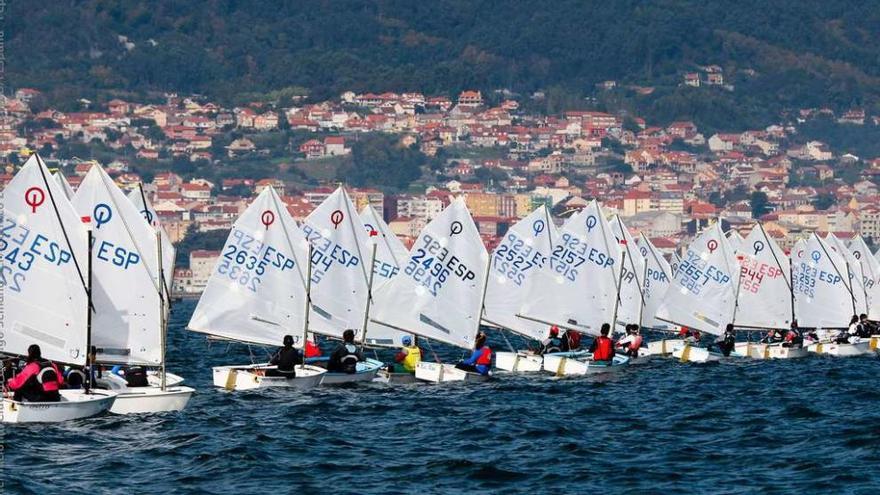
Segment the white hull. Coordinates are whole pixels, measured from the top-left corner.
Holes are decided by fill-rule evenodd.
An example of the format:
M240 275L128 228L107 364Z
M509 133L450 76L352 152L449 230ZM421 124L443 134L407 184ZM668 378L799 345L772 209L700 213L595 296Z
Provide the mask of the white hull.
M688 362L701 363L719 361L723 356L719 353L709 351L705 348L687 345L673 352L673 357L680 360L681 363Z
M575 353L552 353L544 356L544 370L553 373L557 376L574 376L590 374L614 372L619 371L625 367L630 363L630 358L620 354L615 355L610 365L603 363L599 363L592 361L592 355L583 351Z
M416 379L435 383L456 382L469 382L486 381L490 379L490 375L483 375L458 369L455 365L429 362L423 362L418 363L415 373Z
M3 398L3 423L34 423L41 422L50 423L68 421L96 416L110 409L116 398L115 392L102 390L94 390L87 394L82 390L60 390L61 402L20 402Z
M356 373L349 373L327 372L324 376L324 380L320 383L324 386L329 385L337 385L341 384L373 381L376 377L379 370L385 366L382 362L377 360L368 358L366 361L357 363Z
M543 368L543 356L529 353L525 351L518 351L516 352L499 352L495 353L495 367L501 370L513 372L540 372Z
M184 378L180 376L166 371L166 387L182 385L184 381ZM148 383L152 386L157 387L161 386L161 376L159 370L148 370Z
M741 357L747 357L755 359L769 359L770 357L768 353L769 345L764 343L744 342L737 342L731 354L732 356Z
M772 345L768 346L767 353L770 359L790 359L806 357L809 353L807 349L803 347L784 347L780 345Z
M676 350L681 349L685 344L682 339L664 339L662 340L649 342L647 346L647 351L643 355L640 351L640 357L657 356L666 356L671 354Z
M807 347L808 351L819 354L823 354L840 357L851 357L863 355L870 352L869 341L861 341L863 342L845 344L827 343L822 343L812 344Z
M373 381L378 383L397 384L407 384L418 383L414 373L393 373L386 370L388 369L380 369Z
M253 365L213 367L213 382L216 387L226 388L228 390L248 390L261 388L280 387L303 389L310 389L320 385L326 373L325 369L315 366L307 365L303 366L297 365L295 369L297 377L290 379L283 377L270 377L264 376L265 370L276 368L267 364L257 364Z
M117 398L110 410L113 414L142 414L157 413L183 410L195 392L194 388L183 386L167 386L164 391L159 387L146 387L130 388L119 391Z

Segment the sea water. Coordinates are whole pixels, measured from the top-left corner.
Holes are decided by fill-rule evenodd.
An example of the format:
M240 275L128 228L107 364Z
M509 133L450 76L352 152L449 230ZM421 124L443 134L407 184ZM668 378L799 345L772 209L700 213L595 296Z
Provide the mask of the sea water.
M187 300L173 307L169 339L169 368L198 390L185 411L151 416L106 416L61 424L4 426L5 457L0 467L5 493L273 493L759 493L880 493L880 363L875 355L857 358L810 357L796 360L762 361L739 359L710 364L684 364L660 357L612 375L558 379L545 375L498 375L490 383L393 386L378 384L316 389L312 391L276 390L231 393L212 386L210 366L266 360L266 350L207 342L204 336L183 330L195 303ZM442 358L460 359L461 351L435 345ZM507 347L497 334L491 342L496 350Z

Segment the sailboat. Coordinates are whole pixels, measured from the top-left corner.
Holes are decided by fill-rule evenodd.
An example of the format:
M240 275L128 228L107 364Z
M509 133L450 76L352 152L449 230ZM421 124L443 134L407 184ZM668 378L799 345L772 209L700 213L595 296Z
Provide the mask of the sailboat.
M547 263L535 274L520 314L522 318L547 325L555 325L565 330L582 332L595 337L599 335L602 324L616 321L619 270L615 270L614 265L620 263L623 255L598 202L594 199L588 206L573 216L564 224L560 234L555 238L552 251ZM624 356L616 356L611 365L593 362L588 352L550 353L544 356L543 369L555 373L559 376L611 371L627 364L630 360Z
M740 266L735 323L738 328L757 329L788 329L794 318L794 294L792 289L790 261L772 237L768 235L762 224L756 223L738 251L736 257ZM804 357L807 349L800 347L787 347L780 344L755 344L751 342L738 342L735 348L735 354L759 359Z
M189 330L226 340L277 347L286 335L294 336L294 347L303 348L306 339L309 313L310 248L301 231L273 188L267 186L234 223L214 270L188 324ZM213 384L228 390L241 390L272 387L314 388L321 383L327 370L309 365L296 366L296 378L270 376L275 367L263 362L262 364L219 366L213 368Z
M812 234L807 242L796 244L792 254L794 260L793 275L795 298L795 314L801 328L816 328L818 334L820 330L845 328L853 314L856 314L856 297L851 287L846 260L840 252L816 234ZM810 352L821 353L838 356L849 356L860 355L868 352L868 342L837 344L830 340L831 332L825 331L825 338L807 347Z
M152 383L145 387L129 387L125 379L112 373L101 374L97 385L117 391L119 395L111 411L115 413L146 413L182 410L194 392L192 388L181 386L182 378L165 372L165 354L168 293L165 286L163 263L158 259L161 248L158 235L100 166L96 164L89 171L74 196L73 204L82 217L88 219L93 230L94 273L93 298L95 313L92 323L92 342L97 348L97 364L151 367L160 371L152 373Z
M376 310L371 318L377 322L396 329L467 350L473 350L483 314L489 257L463 198L457 198L424 228L413 245L403 271L381 290L376 293ZM416 379L435 382L486 380L487 376L458 369L454 365L421 361L416 368Z
M30 344L39 344L43 359L79 367L86 366L89 345L90 295L89 236L79 217L59 184L53 180L40 157L34 153L3 191L0 213L0 254L4 261L0 269L0 288L4 295L4 337L0 343L0 353L11 356L26 356ZM112 391L63 389L59 402L26 402L3 397L3 423L58 422L95 416L109 410L117 396Z
M880 320L880 262L871 252L862 236L858 235L851 240L849 247L852 254L860 263L859 267L862 280L862 287L865 292L868 319L874 321ZM870 341L869 349L876 350L880 347L880 335L872 335Z
M553 240L558 234L546 206L540 206L509 229L493 252L487 285L483 323L502 330L508 330L529 339L540 341L548 336L548 325L518 317L528 293L534 274L543 268L552 250ZM511 349L511 352L495 352L496 368L507 371L522 372L536 372L542 370L543 356L528 351Z
M728 241L729 246L730 246L732 251L735 252L741 251L745 245L746 241L742 236L737 230L731 228L726 234Z
M720 222L716 222L701 233L691 244L683 257L671 284L657 312L656 318L713 335L722 335L728 323L733 321L736 302L736 290L739 270L727 240L721 229ZM691 361L696 362L714 361L721 358L720 353L711 352L704 348L686 345L679 350L672 353L683 362Z
M354 206L344 188L339 187L306 217L301 228L312 247L311 262L312 267L311 290L312 311L314 318L310 319L309 331L341 340L344 330L353 330L357 341L363 346L368 329L369 313L372 306L372 284L376 278L371 276L378 245L371 242ZM384 364L379 360L367 358L357 364L355 373L328 372L323 381L323 385L355 382L372 381ZM311 364L327 363L328 357L320 357L307 360Z
M669 332L673 330L672 325L656 318L656 313L672 281L672 268L667 260L644 233L641 233L639 244L639 251L645 262L645 273L643 291L644 307L642 313L642 328L663 332ZM669 339L665 338L648 342L645 356L665 356L684 346L684 340L675 338Z
M371 293L381 289L400 273L408 258L408 250L372 206L368 204L360 212L360 219L367 233L371 248L375 247L375 252L373 256L371 289ZM367 321L367 330L364 341L368 345L376 347L403 347L402 338L407 334L396 329L382 325L373 321ZM387 383L412 383L416 382L414 373L406 372L397 372L383 367L377 373L376 381Z

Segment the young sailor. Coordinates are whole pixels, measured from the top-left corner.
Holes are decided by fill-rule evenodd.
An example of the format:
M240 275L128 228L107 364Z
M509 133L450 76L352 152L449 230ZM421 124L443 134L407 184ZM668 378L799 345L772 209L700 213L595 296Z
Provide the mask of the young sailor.
M638 352L642 342L642 338L639 331L639 325L635 324L630 324L626 326L626 331L627 335L616 342L616 347L621 348L627 356L635 358L638 357Z
M14 392L13 399L17 401L40 402L56 402L60 401L59 389L63 386L63 379L60 370L53 362L42 359L40 346L33 344L28 347L27 365L18 374L9 381L8 388Z
M283 347L279 348L270 360L269 364L277 366L277 369L268 369L265 376L279 376L291 379L296 377L295 365L303 364L303 355L299 350L293 347L294 339L290 334L283 337Z
M857 334L860 338L869 338L875 333L874 330L875 330L874 326L868 319L867 314L862 313L859 317L858 331Z
M482 375L488 375L491 368L492 350L486 343L486 334L481 331L477 335L475 342L475 348L471 356L467 359L462 361L456 365L456 368L467 371L478 373Z
M593 361L598 362L605 362L610 363L615 355L614 347L612 342L608 335L610 331L610 325L607 323L603 323L600 330L600 335L594 339L589 350L593 355Z
M343 342L339 344L330 357L328 363L327 371L353 374L357 372L357 363L365 360L363 353L354 342L355 333L353 329L348 329L343 332Z
M790 329L786 332L783 344L781 345L784 347L801 347L803 343L803 337L801 334L796 319L791 324Z
M307 339L305 346L305 357L308 358L320 357L322 355L320 347L314 342L314 337L311 339Z
M567 330L561 338L562 342L561 349L562 352L574 352L580 350L581 335L578 331L574 330Z
M548 338L542 341L540 350L538 352L539 355L550 353L562 352L563 346L563 341L559 336L559 328L554 324L550 329Z
M143 367L139 366L131 366L126 368L120 365L117 365L111 368L111 373L115 374L125 379L128 387L130 388L145 387L149 386L147 370Z
M396 365L391 365L392 372L407 373L414 373L417 366L421 359L421 350L415 341L413 337L409 335L405 335L400 339L403 346L399 352L395 356Z
M735 347L736 338L733 324L728 324L723 335L719 336L715 341L713 345L717 345L723 356L728 357Z

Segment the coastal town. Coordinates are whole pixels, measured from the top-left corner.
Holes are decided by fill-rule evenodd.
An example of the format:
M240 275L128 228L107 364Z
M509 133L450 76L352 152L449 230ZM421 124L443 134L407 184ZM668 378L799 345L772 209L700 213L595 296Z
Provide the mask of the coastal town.
M160 102L144 103L115 99L99 104L82 100L82 110L64 112L40 106L41 92L25 87L2 99L0 122L0 185L7 183L29 154L38 151L48 165L64 173L74 188L94 163L100 163L124 190L141 183L173 242L208 232L228 230L253 197L270 185L280 192L294 218L301 221L343 181L325 173L350 156L365 135L392 135L397 146L418 152L435 164L405 190L390 190L377 183L366 188L345 184L358 209L371 205L407 245L454 197L463 195L487 247L495 246L508 227L540 205L551 207L559 222L598 198L607 212L620 214L631 230L644 232L662 252L672 253L709 222L718 218L726 227L746 233L758 218L783 249L813 232L832 232L845 239L861 234L871 243L880 237L880 158L833 150L825 141L800 139L799 126L818 118L843 126L879 126L880 118L857 108L836 112L828 108L801 109L772 126L740 132L704 132L689 120L656 125L637 116L591 110L572 110L549 116L524 109L544 94L522 96L499 91L487 95L472 89L450 97L408 93L345 93L332 101L310 102L307 98L290 97L287 104L256 102L227 108L198 96L165 94ZM174 290L179 294L196 294L203 289L218 255L214 249L194 249L188 253L189 265L177 267ZM713 70L685 74L684 86L723 85L723 78ZM207 169L223 171L207 178L193 171ZM252 171L255 161L272 165ZM602 85L613 89L614 80Z

